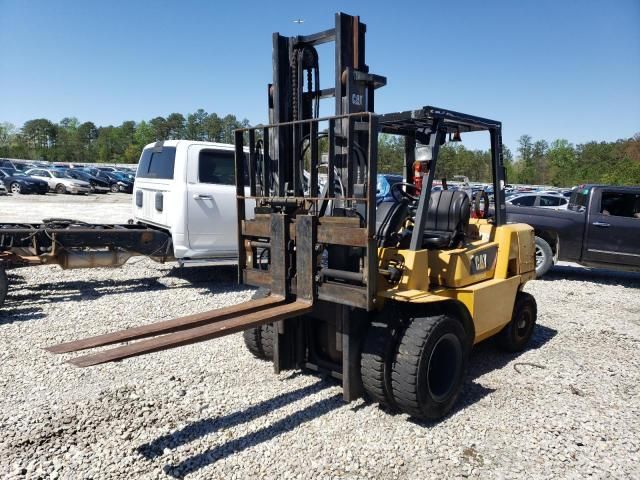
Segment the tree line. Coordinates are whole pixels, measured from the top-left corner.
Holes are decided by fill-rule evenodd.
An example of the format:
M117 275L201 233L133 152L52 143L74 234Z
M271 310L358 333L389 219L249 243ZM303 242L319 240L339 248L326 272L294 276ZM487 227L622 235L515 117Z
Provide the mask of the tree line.
M81 123L74 117L65 118L56 123L44 118L29 120L19 129L8 123L0 123L0 157L67 162L137 163L142 149L146 145L155 141L175 139L187 139L226 143L234 143L233 129L250 126L248 120L239 120L233 115L222 116L199 109L185 117L182 113L173 113L165 117L159 116L147 121L125 121L120 125L99 127L90 121Z
M518 139L517 152L515 157L507 147L503 145L503 157L509 183L524 184L547 185L566 187L584 183L596 183L630 185L640 185L640 132L632 137L611 142L590 142L574 145L564 139L558 139L549 143L544 140L534 140L530 135L523 135ZM458 143L449 143L441 147L436 172L436 178L451 178L455 175L466 175L471 181L484 182L491 182L491 159L489 150L471 150ZM402 173L404 150L404 144L400 136L381 135L379 147L379 171Z
M19 129L8 123L0 123L0 157L71 162L137 163L143 146L158 140L181 139L234 143L233 130L249 126L248 119L239 120L233 115L222 116L199 109L187 116L177 113L140 122L126 121L120 125L98 127L91 121L81 123L74 117L65 118L56 123L44 118L29 120ZM506 146L502 148L508 183L570 186L582 183L640 184L640 132L633 137L612 142L591 142L575 145L561 138L550 143L524 135L519 138L515 156ZM436 177L450 179L455 175L467 175L471 181L491 182L491 160L489 150L470 150L458 143L449 143L441 147ZM379 140L379 172L402 173L404 152L403 137L382 134Z

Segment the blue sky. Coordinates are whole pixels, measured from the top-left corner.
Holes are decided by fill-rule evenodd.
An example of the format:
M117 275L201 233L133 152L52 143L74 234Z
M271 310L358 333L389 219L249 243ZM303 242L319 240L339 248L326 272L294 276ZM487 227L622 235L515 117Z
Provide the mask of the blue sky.
M389 85L378 91L376 109L380 113L434 105L503 121L504 142L514 150L518 136L526 133L537 139L565 138L574 143L628 137L640 131L640 0L594 1L427 1L405 2L352 1L226 2L200 1L42 1L0 0L0 120L20 126L28 119L43 117L56 121L69 115L103 125L146 119L175 112L186 114L200 108L220 114L233 113L255 124L267 121L266 87L271 75L271 32L278 31L286 35L305 34L331 28L335 11L358 14L367 25L367 60L372 72L387 76ZM328 79L334 63L330 54L321 66L321 80ZM292 22L297 17L306 20L301 26Z

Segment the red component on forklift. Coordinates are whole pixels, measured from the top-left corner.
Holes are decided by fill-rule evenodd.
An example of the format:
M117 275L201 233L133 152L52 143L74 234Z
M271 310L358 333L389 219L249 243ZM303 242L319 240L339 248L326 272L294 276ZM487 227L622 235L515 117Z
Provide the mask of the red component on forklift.
M416 187L417 195L421 192L423 177L428 172L429 168L429 161L424 161L416 160L413 165L413 182Z

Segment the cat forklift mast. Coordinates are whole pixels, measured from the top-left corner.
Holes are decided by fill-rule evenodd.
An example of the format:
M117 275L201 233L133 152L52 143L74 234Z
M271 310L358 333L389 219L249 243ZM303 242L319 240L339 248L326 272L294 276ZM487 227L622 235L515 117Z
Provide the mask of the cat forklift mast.
M49 347L51 352L64 353L123 342L131 343L69 360L74 365L84 367L202 341L242 331L248 348L256 357L273 361L275 371L298 369L322 372L341 380L346 402L364 395L390 409L397 409L417 418L437 419L447 414L461 392L469 353L473 344L495 335L500 345L510 351L525 349L536 321L536 301L521 289L535 274L533 229L523 224L506 225L500 122L433 107L380 115L374 113L374 90L386 84L386 78L370 73L365 61L365 25L356 17L337 13L334 28L308 36L285 37L273 34L273 83L268 86L269 124L235 131L237 203L238 269L240 282L267 290L266 296L239 305ZM482 130L490 136L495 204L493 212L477 209L471 220L469 197L461 191L431 192L440 148L449 137ZM405 181L393 186L394 201L376 205L377 147L380 133L402 136L405 144ZM335 86L321 89L318 44L335 43ZM428 156L430 168L417 189L412 174L417 151ZM335 115L320 117L320 102L335 97Z

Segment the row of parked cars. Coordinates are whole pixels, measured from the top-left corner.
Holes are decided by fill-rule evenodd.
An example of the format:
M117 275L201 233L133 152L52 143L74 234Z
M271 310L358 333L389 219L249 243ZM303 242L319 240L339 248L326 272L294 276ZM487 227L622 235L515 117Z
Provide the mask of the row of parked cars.
M534 187L528 187L507 185L505 189L506 202L508 205L546 208L555 209L567 209L573 189L554 189ZM472 199L480 192L485 192L489 198L490 202L493 203L493 185L469 182L466 177L462 177L460 181L450 181L445 188L449 190L464 190ZM378 203L393 200L393 195L391 189L392 185L403 181L403 176L394 174L379 174L377 181L377 197ZM441 181L434 181L432 191L439 191L445 187Z
M119 169L115 167L71 166L30 165L16 164L3 160L0 164L0 194L6 193L21 194L45 194L50 191L61 194L116 193L120 192L132 194L135 172L130 169Z

